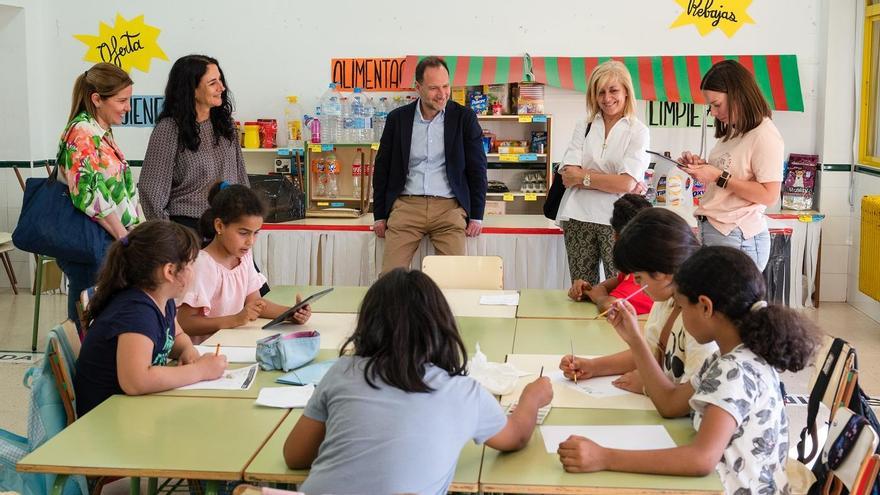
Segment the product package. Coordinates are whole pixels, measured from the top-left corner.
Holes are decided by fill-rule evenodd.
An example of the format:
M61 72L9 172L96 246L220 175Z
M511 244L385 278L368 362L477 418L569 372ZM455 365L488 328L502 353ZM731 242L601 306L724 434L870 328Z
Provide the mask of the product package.
M547 143L547 131L531 131L531 135L530 150L533 153L537 153L541 154L545 152L545 148Z
M544 114L544 86L539 83L519 83L518 86L516 107L517 106L517 114Z
M818 168L818 155L792 154L789 158L789 162L785 176L782 191L782 208L796 210L810 210L813 206L813 196L815 188L815 181Z
M489 100L487 95L478 92L470 94L469 104L470 108L478 115L487 115L489 112Z
M505 115L510 113L510 97L509 84L491 84L483 86L483 93L488 96L490 108L491 107L499 103L501 109L500 114Z

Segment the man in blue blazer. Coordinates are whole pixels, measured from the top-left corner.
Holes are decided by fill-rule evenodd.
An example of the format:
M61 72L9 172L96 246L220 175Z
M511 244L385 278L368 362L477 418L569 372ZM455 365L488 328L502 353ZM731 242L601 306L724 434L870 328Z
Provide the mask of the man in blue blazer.
M377 236L385 238L382 274L398 267L409 267L414 253L425 235L429 236L438 254L465 255L466 236L478 236L481 232L487 188L487 160L482 144L482 131L474 111L450 100L449 72L445 62L440 57L427 57L419 62L415 72L418 101L393 110L388 116L375 161L373 181L374 195L374 230Z

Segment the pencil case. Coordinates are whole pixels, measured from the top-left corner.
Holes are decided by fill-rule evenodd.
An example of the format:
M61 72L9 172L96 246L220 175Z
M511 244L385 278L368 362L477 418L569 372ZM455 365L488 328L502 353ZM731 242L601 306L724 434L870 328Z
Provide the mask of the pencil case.
M258 340L256 347L256 359L262 369L267 371L280 370L289 371L307 364L315 358L320 348L320 334L316 331L299 331L283 335L277 334Z

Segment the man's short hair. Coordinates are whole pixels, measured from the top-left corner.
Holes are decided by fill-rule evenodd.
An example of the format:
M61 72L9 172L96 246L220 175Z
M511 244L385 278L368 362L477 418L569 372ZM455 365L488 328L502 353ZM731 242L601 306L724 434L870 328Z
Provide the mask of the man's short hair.
M432 67L439 67L441 66L449 73L448 67L445 61L441 57L435 56L428 56L418 62L415 72L415 78L418 83L422 83L424 79L424 73L427 68Z

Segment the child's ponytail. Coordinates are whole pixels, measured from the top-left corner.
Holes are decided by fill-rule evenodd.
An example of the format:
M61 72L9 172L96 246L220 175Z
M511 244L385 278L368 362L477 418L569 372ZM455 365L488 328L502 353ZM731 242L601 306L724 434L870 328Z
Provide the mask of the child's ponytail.
M179 270L195 259L199 251L199 244L194 234L190 229L169 221L155 220L139 225L126 236L112 243L97 278L95 294L85 311L85 320L90 323L96 319L118 292L131 287L147 290L155 289L159 283L155 276L156 270L170 262Z
M742 343L776 369L791 371L798 371L808 365L812 355L819 343L819 334L812 323L789 308L777 305L771 305L766 302L766 287L763 277L751 259L741 251L729 247L713 246L700 249L684 263L676 273L674 279L678 292L695 304L702 295L712 301L713 311L723 314L738 329Z

